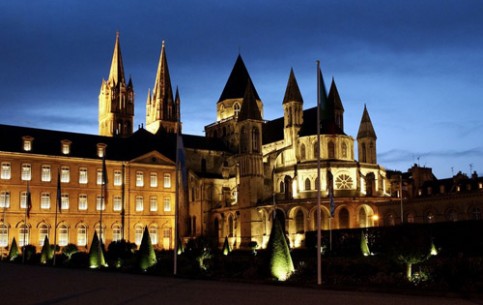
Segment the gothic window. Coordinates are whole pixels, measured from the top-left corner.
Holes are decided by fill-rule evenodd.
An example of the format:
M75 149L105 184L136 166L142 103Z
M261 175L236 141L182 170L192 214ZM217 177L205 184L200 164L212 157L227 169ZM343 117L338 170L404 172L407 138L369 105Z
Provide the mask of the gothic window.
M253 126L252 133L252 151L255 152L259 152L259 139L260 137L258 128L254 127Z
M238 118L238 115L240 111L240 107L241 108L239 103L235 103L233 107L234 108L234 112L235 118Z
M340 209L339 214L339 227L340 229L344 229L349 228L349 214L348 210L344 207Z
M311 189L311 183L309 178L306 178L305 181L305 190L308 191Z
M328 144L328 158L330 159L334 159L335 157L335 147L333 142L331 140Z
M246 132L245 127L242 127L240 133L240 150L242 153L247 152L247 145Z
M306 149L304 144L301 144L300 147L300 158L301 160L305 160L306 158Z
M347 145L344 141L342 144L342 156L343 158L347 158Z
M366 228L368 225L367 219L367 215L365 210L362 206L359 211L359 224L360 228Z
M361 146L361 154L362 152L361 160L359 161L363 162L367 162L366 147L365 143L362 143Z
M351 177L349 175L345 174L338 175L335 182L337 189L345 190L352 189L353 185L353 181Z
M285 188L284 187L284 182L282 181L280 181L279 187L279 191L280 193L284 193L285 189L284 191Z
M305 229L304 228L304 216L303 211L299 209L296 213L295 220L296 233L304 233Z

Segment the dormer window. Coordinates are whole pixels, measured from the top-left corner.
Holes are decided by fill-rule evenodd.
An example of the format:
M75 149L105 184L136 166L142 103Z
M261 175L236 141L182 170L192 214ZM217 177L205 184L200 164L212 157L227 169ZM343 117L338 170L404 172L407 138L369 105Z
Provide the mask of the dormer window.
M23 144L23 150L26 151L31 151L32 149L32 143L34 139L33 137L29 136L24 136L23 138L22 136Z
M62 140L61 143L61 150L62 154L66 155L70 154L70 147L72 142L69 140Z
M97 155L99 158L103 158L105 156L107 144L103 143L98 143L97 146Z

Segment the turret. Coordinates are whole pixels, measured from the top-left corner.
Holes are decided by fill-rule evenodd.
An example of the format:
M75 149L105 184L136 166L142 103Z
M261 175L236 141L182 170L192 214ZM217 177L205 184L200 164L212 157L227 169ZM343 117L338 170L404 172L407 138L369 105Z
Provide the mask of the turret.
M369 115L366 105L365 105L359 129L357 136L358 148L358 152L359 162L364 163L377 164L377 156L376 143L377 137Z
M127 136L131 134L133 130L134 108L134 88L131 78L126 85L123 63L120 46L119 33L117 33L111 65L108 80L103 80L102 83L99 96L99 134L105 136Z

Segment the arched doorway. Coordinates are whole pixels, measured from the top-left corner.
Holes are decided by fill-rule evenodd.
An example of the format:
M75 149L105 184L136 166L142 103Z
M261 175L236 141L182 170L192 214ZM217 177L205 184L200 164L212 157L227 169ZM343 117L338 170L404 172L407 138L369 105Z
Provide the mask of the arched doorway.
M342 207L339 211L339 229L344 229L349 228L349 211L344 207Z

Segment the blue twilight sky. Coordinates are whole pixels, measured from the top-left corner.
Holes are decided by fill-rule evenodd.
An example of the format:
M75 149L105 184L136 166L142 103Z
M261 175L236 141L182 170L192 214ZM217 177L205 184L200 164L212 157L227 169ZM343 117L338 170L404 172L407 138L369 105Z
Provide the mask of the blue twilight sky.
M153 87L162 40L166 41L167 54L173 87L179 86L182 103L181 109L184 133L203 135L204 126L216 120L215 106L238 54L242 55L264 105L264 118L269 120L282 116L282 101L290 70L293 68L304 99L304 108L316 106L316 60L320 60L327 87L334 76L345 108L345 132L356 137L364 105L367 106L378 137L378 162L388 169L406 170L415 163L432 168L438 178L446 178L459 171L469 173L471 168L483 176L483 2L475 0L377 1L343 0L245 1L137 1L38 0L34 1L1 1L0 6L0 124L7 124L97 134L98 96L102 79L108 77L116 31L120 32L122 53L127 77L132 76L136 94L135 127L145 122L145 105L148 89Z

